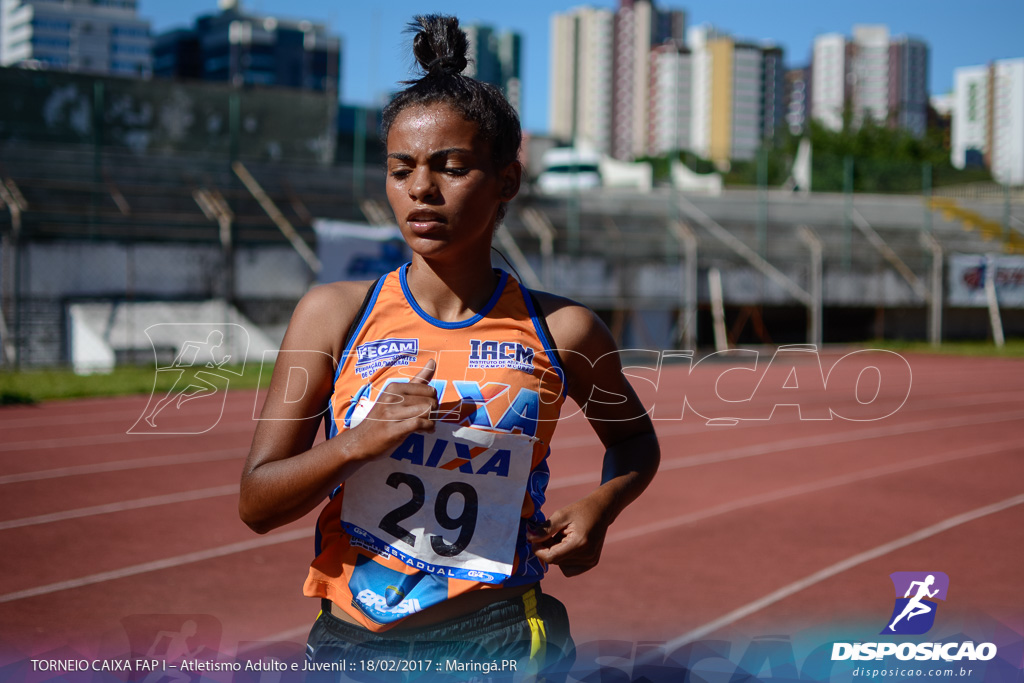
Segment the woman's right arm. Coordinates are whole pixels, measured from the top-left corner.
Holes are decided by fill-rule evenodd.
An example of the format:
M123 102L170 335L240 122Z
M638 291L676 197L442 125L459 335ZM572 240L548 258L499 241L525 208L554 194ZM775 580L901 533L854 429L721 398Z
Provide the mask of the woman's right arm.
M328 405L343 338L354 318L369 283L335 283L314 288L299 303L288 326L241 479L239 503L239 516L253 530L261 534L300 518L312 510L340 483L350 476L362 463L395 447L411 432L433 428L430 412L437 409L436 396L428 383L434 369L431 362L410 383L390 386L384 400L376 403L361 424L313 447L316 435Z

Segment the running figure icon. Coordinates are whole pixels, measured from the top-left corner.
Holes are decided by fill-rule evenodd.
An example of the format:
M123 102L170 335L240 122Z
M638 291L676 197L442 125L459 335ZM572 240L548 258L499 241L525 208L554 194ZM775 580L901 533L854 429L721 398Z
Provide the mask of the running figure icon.
M177 406L180 410L183 403L201 396L215 394L218 390L217 386L202 377L202 372L194 373L186 380L184 388L178 388L183 384L182 379L186 377L186 370L194 368L208 355L210 360L205 363L205 368L218 370L231 359L230 354L223 355L219 361L215 352L224 344L224 334L218 329L209 333L205 342L188 341L184 344L178 356L168 369L177 369L179 373L178 379L164 397L155 405L150 413L144 419L152 427L156 427L156 416L177 398Z
M933 591L928 590L935 582L935 575L929 574L924 581L917 581L911 582L903 598L908 598L917 585L917 591L913 598L910 598L903 610L892 622L888 627L890 631L895 631L895 626L899 621L905 617L908 621L915 616L917 616L931 612L933 608L921 600L926 597L933 598L939 591L938 587Z

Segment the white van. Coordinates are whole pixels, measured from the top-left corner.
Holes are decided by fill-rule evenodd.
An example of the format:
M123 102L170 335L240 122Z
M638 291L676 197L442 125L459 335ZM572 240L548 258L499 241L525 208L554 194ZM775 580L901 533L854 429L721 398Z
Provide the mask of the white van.
M587 190L600 187L602 183L599 167L601 158L598 153L567 147L549 149L543 153L542 164L543 170L537 178L537 186L540 192L547 194L558 194L581 190Z

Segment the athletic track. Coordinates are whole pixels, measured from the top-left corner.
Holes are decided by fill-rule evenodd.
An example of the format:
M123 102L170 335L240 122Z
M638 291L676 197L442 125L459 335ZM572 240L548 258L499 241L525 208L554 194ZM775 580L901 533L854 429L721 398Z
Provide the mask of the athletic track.
M794 408L778 407L771 419L710 426L694 414L657 423L663 453L662 468L649 490L611 528L599 567L582 576L567 580L554 568L544 582L545 589L567 604L577 643L602 639L680 643L715 635L793 633L816 625L863 621L879 631L893 608L893 571L942 571L950 576L949 599L942 606L942 618L985 614L1021 635L1024 626L1024 361L905 355L914 376L908 399L892 416L872 421L800 420ZM131 629L179 628L185 616L198 622L209 647L231 656L274 642L275 652L298 655L319 605L299 593L311 555L314 515L259 537L237 519L237 482L253 431L256 391L231 391L216 426L199 435L211 422L211 404L161 413L159 427L179 434L128 434L150 397L80 400L0 409L0 668L26 656L99 655L128 652ZM583 495L597 480L601 451L585 420L578 415L561 423L553 444L548 511ZM866 409L853 394L824 393L803 381L799 389L758 387L756 403L763 408L798 394L803 405L845 414ZM899 356L882 354L873 362L884 382L906 371ZM725 374L718 391L750 392L750 372ZM667 366L660 387L683 386L686 369ZM722 364L701 364L688 381L720 375ZM820 358L825 373L841 355L831 351ZM859 400L872 397L868 375ZM649 402L651 385L635 382ZM658 406L671 414L672 399Z

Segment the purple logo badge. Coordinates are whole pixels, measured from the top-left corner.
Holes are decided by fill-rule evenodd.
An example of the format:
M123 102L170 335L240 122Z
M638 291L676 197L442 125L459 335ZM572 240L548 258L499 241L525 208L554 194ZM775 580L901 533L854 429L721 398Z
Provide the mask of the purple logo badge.
M924 634L932 628L938 604L935 599L945 600L949 584L949 577L943 572L896 572L889 575L893 583L896 596L893 612L886 627L880 634L891 634L914 635Z

